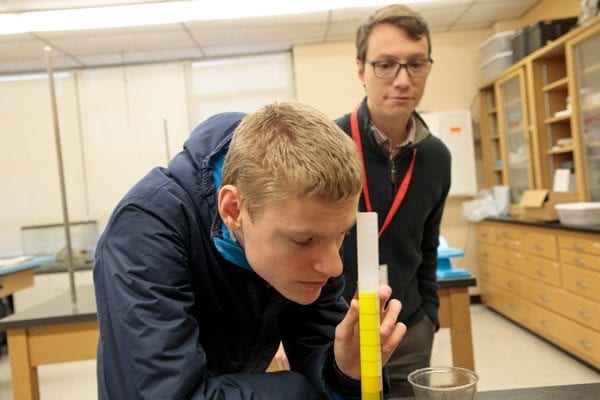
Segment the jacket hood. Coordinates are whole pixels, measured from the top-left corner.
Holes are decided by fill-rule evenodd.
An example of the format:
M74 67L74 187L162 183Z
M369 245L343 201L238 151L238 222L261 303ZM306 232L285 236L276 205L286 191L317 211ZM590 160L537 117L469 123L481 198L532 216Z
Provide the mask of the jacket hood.
M228 112L215 115L207 119L195 128L184 144L184 149L172 159L168 166L168 172L189 195L198 209L200 209L200 202L216 193L217 189L212 175L211 160L227 152L232 135L239 124L246 114L237 112ZM214 198L209 201L214 206Z

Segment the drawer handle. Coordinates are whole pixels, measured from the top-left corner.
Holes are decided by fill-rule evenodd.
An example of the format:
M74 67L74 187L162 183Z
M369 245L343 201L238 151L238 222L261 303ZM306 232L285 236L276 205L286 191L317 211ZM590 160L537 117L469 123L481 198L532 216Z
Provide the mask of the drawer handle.
M547 272L544 270L539 270L539 269L535 272L537 272L537 276L538 275L541 277L545 277L547 276Z
M574 261L576 265L582 266L586 264L585 260L581 259L575 259Z
M514 286L511 281L508 281L507 283L507 287L513 289L514 287Z
M505 260L504 264L507 266L511 266L512 264L510 260Z
M586 349L586 350L590 350L592 349L592 345L589 341L585 340L579 340L580 345Z
M550 325L548 321L546 320L540 320L540 324L545 328L549 328Z
M488 252L484 252L483 254L483 258L485 258L485 259L489 258L489 254Z
M589 284L585 281L576 281L576 285L580 288L585 289L589 287Z
M487 271L483 273L484 277L489 278L490 276L489 271L488 273Z
M516 310L517 308L518 307L514 304L512 302L509 306L510 309L512 310Z
M514 242L516 246L521 246L522 242L519 240L515 240Z
M539 251L541 251L545 248L544 247L542 244L536 243L535 245L534 243L534 248Z
M547 303L549 300L548 296L544 294L541 294L538 296L541 301L545 303Z
M572 248L577 250L581 250L584 247L583 244L577 242L573 242L571 245Z
M579 310L578 313L582 318L590 320L592 317L591 313L585 310Z

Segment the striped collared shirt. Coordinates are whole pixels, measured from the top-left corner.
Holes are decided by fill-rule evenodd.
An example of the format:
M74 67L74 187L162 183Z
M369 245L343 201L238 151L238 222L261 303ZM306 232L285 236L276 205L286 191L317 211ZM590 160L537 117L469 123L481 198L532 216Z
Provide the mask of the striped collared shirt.
M416 124L413 116L411 116L407 129L408 130L406 138L403 142L397 145L392 145L392 144L388 137L371 122L371 128L374 137L377 143L386 153L392 167L391 174L391 178L392 182L395 182L397 173L395 164L393 160L403 148L413 143L415 139L416 131Z

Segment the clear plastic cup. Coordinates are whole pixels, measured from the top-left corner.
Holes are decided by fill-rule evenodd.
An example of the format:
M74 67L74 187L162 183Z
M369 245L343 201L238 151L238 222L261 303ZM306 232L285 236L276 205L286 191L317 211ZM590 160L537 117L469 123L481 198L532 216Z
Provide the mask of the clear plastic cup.
M477 373L467 369L456 367L431 367L416 370L408 375L408 380L412 386L416 400L473 400L476 390L476 385L479 378Z

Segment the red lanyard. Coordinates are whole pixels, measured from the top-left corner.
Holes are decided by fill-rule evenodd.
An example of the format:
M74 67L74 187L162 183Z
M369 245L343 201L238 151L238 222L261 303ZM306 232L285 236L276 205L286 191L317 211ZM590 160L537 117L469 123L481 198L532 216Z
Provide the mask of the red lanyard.
M416 156L416 148L414 148L412 154L411 162L398 190L397 191L393 202L390 208L383 224L378 233L378 237L381 237L383 233L390 223L400 206L405 196L412 177ZM362 162L363 176L363 194L365 201L366 212L372 211L372 205L370 199L366 170L366 166L364 158L361 138L358 123L358 111L360 104L354 109L351 115L351 131L352 137L356 145Z

